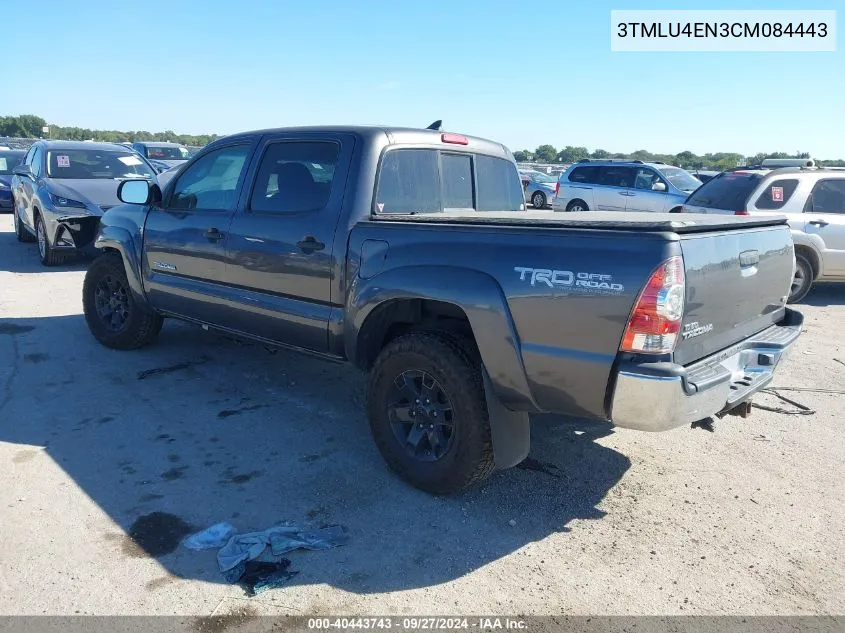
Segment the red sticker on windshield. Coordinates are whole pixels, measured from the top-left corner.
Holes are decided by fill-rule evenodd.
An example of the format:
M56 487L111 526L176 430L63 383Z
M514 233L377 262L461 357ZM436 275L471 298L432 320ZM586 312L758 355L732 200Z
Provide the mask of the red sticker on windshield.
M57 158L57 166L61 168L62 167L69 167L70 163L69 156L65 155L58 155Z
M784 197L783 196L783 187L772 187L771 192L772 202L783 202Z

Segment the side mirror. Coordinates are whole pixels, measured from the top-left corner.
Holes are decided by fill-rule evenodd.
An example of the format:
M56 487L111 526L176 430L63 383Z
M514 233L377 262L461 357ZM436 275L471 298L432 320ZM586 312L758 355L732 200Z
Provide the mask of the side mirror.
M652 191L663 192L667 190L665 183L661 182L656 182L651 186Z
M117 195L120 200L125 203L146 205L150 199L150 184L147 180L139 179L123 180L118 187Z
M30 166L25 164L21 163L13 169L12 173L21 177L33 179L34 177Z

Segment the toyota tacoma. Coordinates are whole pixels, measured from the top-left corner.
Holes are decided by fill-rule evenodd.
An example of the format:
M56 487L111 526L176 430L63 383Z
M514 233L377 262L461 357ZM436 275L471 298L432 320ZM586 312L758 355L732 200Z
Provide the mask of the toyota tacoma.
M439 495L458 491L525 459L529 450L529 415L546 411L608 421L619 427L658 432L728 413L748 412L752 396L766 386L801 331L803 315L786 305L795 263L793 243L785 218L662 214L570 213L526 209L519 174L511 152L500 143L434 129L371 127L309 127L265 130L232 135L203 147L163 188L154 181L132 179L119 184L121 204L103 214L94 245L102 252L87 271L83 291L84 314L94 338L107 347L129 351L153 342L166 318L176 318L275 346L348 362L369 373L366 410L375 442L388 465L412 485Z

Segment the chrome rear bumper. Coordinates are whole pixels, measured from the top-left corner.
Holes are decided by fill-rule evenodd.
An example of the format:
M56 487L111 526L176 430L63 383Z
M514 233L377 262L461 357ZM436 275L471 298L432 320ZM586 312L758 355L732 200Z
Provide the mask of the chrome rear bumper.
M729 410L748 400L772 381L776 369L800 334L804 315L788 308L783 320L750 338L687 367L669 363L622 363L618 369L611 405L611 420L615 426L646 431L662 431L689 424Z

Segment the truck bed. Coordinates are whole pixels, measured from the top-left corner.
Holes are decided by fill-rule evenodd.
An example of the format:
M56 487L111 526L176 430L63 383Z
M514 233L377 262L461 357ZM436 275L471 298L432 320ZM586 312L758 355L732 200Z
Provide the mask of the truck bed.
M588 212L567 213L534 210L517 212L483 212L449 211L443 213L377 214L372 217L373 222L418 222L448 224L527 226L542 228L553 228L655 232L668 232L684 234L769 226L785 224L787 220L784 216L730 216L706 214L637 213L629 212Z

